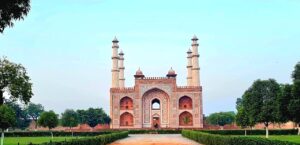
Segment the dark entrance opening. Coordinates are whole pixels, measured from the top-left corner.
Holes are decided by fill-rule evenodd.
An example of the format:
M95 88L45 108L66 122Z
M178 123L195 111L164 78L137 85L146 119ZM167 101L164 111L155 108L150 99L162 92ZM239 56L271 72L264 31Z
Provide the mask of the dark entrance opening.
M157 129L160 128L160 118L158 117L153 117L153 128Z

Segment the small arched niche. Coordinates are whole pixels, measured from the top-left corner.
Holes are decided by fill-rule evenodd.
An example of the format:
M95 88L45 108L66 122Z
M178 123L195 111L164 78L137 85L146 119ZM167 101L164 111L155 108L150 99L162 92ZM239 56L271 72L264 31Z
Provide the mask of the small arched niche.
M127 112L123 113L120 117L120 126L133 126L133 115Z
M193 126L193 118L192 114L186 111L182 112L179 116L179 125L182 126Z
M120 101L120 110L133 110L133 100L130 98L126 96L127 97L123 97Z
M151 105L153 110L159 110L161 107L160 100L156 98L152 100Z
M184 109L193 109L193 102L191 98L187 96L184 96L180 98L179 101L179 109L183 110Z

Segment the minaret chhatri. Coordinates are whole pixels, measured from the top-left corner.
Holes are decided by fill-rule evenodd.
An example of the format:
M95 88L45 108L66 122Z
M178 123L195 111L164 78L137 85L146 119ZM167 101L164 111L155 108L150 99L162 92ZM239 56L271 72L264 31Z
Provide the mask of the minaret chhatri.
M124 54L122 50L121 50L119 54L119 86L120 88L124 88L125 86L124 70L125 69L124 64Z
M187 55L187 86L193 86L192 77L192 51L189 49L188 48Z
M192 42L192 46L191 44L192 48L192 79L193 85L191 86L200 86L200 75L199 58L198 47L199 45L197 41L198 41L198 38L194 35L192 39L191 38Z
M119 62L118 49L119 47L118 42L119 42L116 37L115 37L112 42L113 43L112 46L112 71L111 69L112 73L112 88L118 88L119 86L119 75L118 60Z

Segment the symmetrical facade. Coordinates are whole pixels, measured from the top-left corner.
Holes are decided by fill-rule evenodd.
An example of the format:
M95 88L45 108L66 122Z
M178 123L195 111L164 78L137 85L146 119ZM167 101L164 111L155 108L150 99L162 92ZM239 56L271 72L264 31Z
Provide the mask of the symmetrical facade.
M198 47L198 39L195 35L192 39L192 50L189 49L187 53L187 86L177 86L176 81L177 73L171 68L166 76L167 77L145 77L142 71L139 68L134 76L135 80L135 85L132 87L125 87L124 69L125 71L124 62L124 54L122 51L118 53L119 46L116 37L113 41L112 50L112 85L110 91L110 115L112 120L111 125L111 129L134 128L203 128L203 118L202 87L200 84L200 73Z

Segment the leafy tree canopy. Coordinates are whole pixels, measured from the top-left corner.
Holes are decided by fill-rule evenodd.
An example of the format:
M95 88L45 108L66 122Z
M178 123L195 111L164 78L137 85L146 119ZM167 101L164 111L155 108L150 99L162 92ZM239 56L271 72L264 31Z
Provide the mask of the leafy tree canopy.
M209 123L213 125L216 125L223 126L227 124L232 124L235 120L235 114L232 110L231 112L224 112L214 113L208 116L207 120L208 122Z
M46 111L42 113L38 120L38 124L44 127L48 127L50 131L53 127L54 129L58 124L58 115L56 114L52 111Z
M268 79L270 80L259 80L255 81L251 87L246 91L243 97L244 100L245 98L245 102L243 103L245 106L246 111L249 113L251 122L259 123L263 123L267 126L268 126L270 122L275 122L277 118L277 102L276 102L278 94L280 93L280 88L278 83L273 79Z
M44 107L40 104L29 103L27 107L26 106L26 110L29 116L35 121L37 121L37 118L42 114L40 113L44 112Z
M295 65L294 70L292 74L293 81L295 81L300 80L300 62L299 62Z
M2 130L3 131L8 128L11 127L13 127L15 124L16 115L13 109L12 109L6 105L0 105L0 127Z
M78 125L79 121L78 115L77 112L73 111L75 110L67 109L63 114L62 112L62 116L61 121L62 119L62 125L66 127L76 127Z
M33 94L32 91L32 84L28 75L27 74L26 69L20 64L16 64L11 62L5 58L1 59L0 57L0 104L1 106L4 102L4 94L5 90L10 95L10 99L14 101L19 100L25 103L28 103Z
M299 61L296 65L292 74L293 83L292 92L292 98L289 104L288 109L292 117L291 118L294 122L298 123L299 127L300 125L300 93L300 63ZM299 135L300 133L300 128L299 130Z
M98 124L109 124L110 122L110 117L106 114L102 108L90 108L87 110L77 110L78 115L79 119L79 123L85 123L92 127L94 127Z
M291 99L292 99L292 87L294 86L287 84L283 84L285 85L280 85L280 92L277 99L277 103L276 103L278 106L277 113L277 121L275 122L284 123L290 120L291 118L290 111L288 109L289 104Z
M31 121L30 118L27 113L25 109L19 104L18 103L7 100L6 102L5 100L5 104L11 108L12 109L13 109L16 115L16 123L15 127L19 129L26 129L29 125Z
M7 26L12 27L14 24L14 20L17 20L24 19L24 15L25 17L28 13L30 9L30 0L1 0L0 3L0 33L3 33L4 30Z

